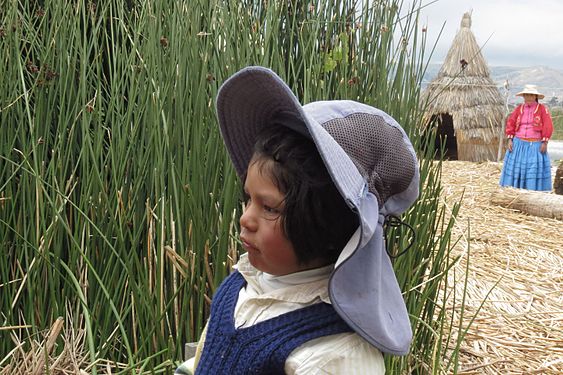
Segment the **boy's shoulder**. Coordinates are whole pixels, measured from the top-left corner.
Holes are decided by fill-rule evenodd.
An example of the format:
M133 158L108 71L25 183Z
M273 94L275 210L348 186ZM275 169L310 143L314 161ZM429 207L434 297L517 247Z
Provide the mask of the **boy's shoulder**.
M319 338L308 342L297 348L288 358L286 362L286 370L291 369L293 373L329 373L334 374L345 373L351 368L355 368L355 373L380 375L385 373L385 367L383 355L379 350L371 345L356 333L343 333Z

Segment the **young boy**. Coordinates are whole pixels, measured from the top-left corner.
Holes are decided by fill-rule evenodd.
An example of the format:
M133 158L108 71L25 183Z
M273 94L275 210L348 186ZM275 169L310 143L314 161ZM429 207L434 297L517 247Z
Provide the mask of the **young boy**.
M384 245L382 224L388 214L399 215L417 199L419 175L415 153L404 131L390 116L372 107L352 101L333 101L317 102L302 106L286 84L270 70L259 67L249 67L240 71L224 83L217 97L217 109L222 135L238 175L244 183L245 208L240 220L240 239L246 251L232 273L220 286L213 298L210 318L194 359L178 368L177 373L216 374L351 374L383 374L385 370L381 351L400 355L408 353L412 334L405 305Z

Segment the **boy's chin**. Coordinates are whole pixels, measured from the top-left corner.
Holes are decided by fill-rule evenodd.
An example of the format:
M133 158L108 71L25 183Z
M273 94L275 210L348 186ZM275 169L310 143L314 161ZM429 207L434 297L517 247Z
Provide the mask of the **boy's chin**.
M247 249L246 255L247 253L248 260L251 265L255 268L260 271L265 272L262 268L263 268L260 261L259 262L259 257L256 251L250 250L249 252Z

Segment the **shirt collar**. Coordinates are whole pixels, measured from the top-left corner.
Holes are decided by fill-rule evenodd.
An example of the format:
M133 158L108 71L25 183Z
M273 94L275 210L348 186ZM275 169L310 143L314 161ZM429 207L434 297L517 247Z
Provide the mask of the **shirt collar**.
M253 267L249 262L247 254L243 254L235 267L240 272L247 282L247 287L251 288L256 294L264 297L300 303L307 303L316 298L320 298L324 302L330 303L328 292L328 281L331 273L334 268L334 264L323 267L298 272L281 276L277 276L265 273ZM292 288L292 293L287 293L288 288Z

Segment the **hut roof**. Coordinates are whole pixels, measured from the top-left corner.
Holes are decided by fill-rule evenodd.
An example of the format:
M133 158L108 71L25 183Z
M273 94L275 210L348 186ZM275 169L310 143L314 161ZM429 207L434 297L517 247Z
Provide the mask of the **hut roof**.
M504 101L497 87L491 78L489 70L480 48L471 30L471 13L464 13L461 23L461 27L454 39L443 64L437 76L429 85L423 94L423 102L426 106L426 119L429 120L433 115L447 113L452 114L454 130L464 129L471 136L475 136L488 141L498 135L504 114Z

